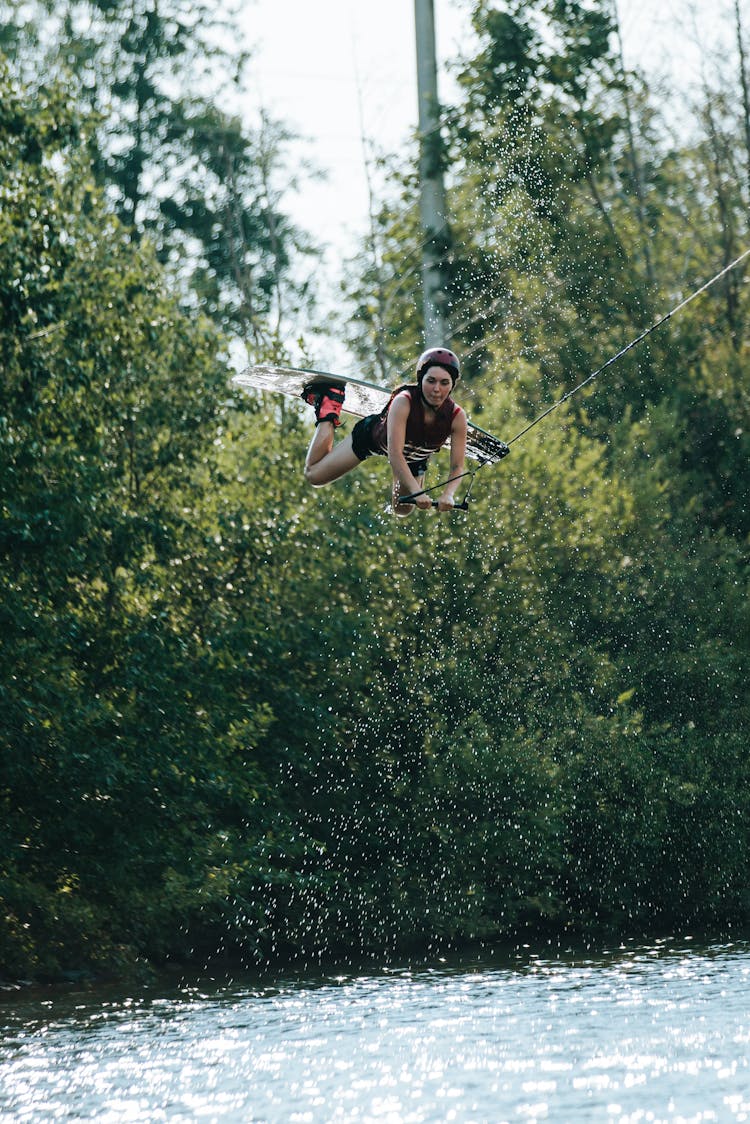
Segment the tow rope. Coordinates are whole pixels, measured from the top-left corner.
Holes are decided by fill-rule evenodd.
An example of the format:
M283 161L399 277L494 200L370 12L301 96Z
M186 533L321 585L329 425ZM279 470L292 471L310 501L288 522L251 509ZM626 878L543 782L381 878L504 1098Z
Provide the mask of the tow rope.
M539 414L506 443L506 452L503 456L510 452L510 446L519 440L538 424L644 340L717 282L743 262L750 254L749 247L733 261L724 267L711 278L658 319L635 338L577 385ZM468 502L475 474L488 464L497 462L484 461L478 468L461 473L432 486L398 499L400 504L415 503L417 497L443 488L449 483L470 476L470 482L463 500L453 506L459 510L468 510ZM437 500L432 500L433 506L437 507Z

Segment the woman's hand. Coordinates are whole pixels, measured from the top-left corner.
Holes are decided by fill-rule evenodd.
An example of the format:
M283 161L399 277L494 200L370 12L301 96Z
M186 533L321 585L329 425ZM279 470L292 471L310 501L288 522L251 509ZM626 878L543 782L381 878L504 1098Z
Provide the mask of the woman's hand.
M456 504L452 495L445 493L438 498L438 510L441 512L445 512L453 509Z

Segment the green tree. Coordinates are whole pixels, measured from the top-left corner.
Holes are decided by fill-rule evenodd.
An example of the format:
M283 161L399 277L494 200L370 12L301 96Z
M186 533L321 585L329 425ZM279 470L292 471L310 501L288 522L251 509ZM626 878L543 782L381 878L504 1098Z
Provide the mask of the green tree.
M2 521L2 823L3 963L24 972L115 961L120 947L158 952L173 924L185 925L188 912L225 897L213 872L227 843L212 823L250 819L257 835L274 807L261 772L246 759L271 717L251 701L222 708L212 652L199 638L197 623L210 591L204 589L200 611L179 601L172 576L199 545L205 550L206 529L191 522L195 476L210 465L213 433L219 421L227 376L215 331L207 319L182 315L147 242L137 247L101 203L87 159L86 127L58 86L24 94L3 71L0 128L3 161L0 340L3 405L0 478Z
M40 71L39 56L45 57L45 72L73 82L76 99L93 126L87 131L94 173L123 224L137 238L148 235L162 260L182 283L186 299L266 358L278 346L283 325L306 307L311 295L304 260L313 253L310 242L285 215L283 197L296 184L287 170L285 150L292 136L278 123L264 118L254 130L242 120L243 82L249 58L234 16L202 0L137 0L136 4L93 0L72 0L64 5L28 4L5 0L9 15L4 41L18 73L29 80Z

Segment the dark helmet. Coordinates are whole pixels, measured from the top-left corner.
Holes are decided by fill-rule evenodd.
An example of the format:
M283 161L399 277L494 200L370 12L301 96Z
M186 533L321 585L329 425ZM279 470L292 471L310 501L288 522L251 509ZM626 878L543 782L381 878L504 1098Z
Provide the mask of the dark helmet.
M416 362L416 381L421 384L421 380L425 370L432 366L438 366L446 370L451 376L454 387L460 376L460 365L458 357L449 348L436 347L425 350Z

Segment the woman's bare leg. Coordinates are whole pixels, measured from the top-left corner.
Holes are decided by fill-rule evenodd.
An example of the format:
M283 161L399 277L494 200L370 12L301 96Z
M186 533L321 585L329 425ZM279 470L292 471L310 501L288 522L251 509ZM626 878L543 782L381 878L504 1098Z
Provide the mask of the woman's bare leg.
M393 481L392 502L392 509L393 513L401 517L410 516L415 509L416 505L412 504L403 505L399 503L399 499L401 492L401 483L395 476ZM423 488L424 482L424 475L416 475L421 490Z
M316 487L326 485L343 476L357 466L361 462L352 449L351 435L334 445L334 424L324 420L317 425L308 449L304 472L307 482Z

